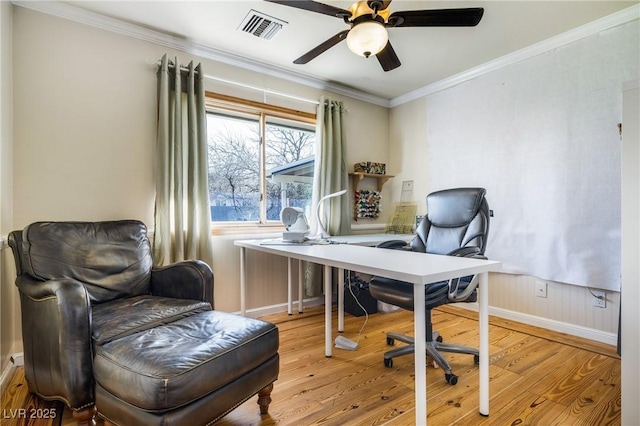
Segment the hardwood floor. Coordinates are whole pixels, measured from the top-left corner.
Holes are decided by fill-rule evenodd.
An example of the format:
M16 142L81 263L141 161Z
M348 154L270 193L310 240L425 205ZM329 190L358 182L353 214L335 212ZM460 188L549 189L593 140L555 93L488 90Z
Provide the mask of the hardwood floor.
M440 369L429 367L427 375L428 419L430 425L619 425L621 412L620 360L614 347L492 317L490 321L490 417L483 417L478 412L478 370L470 356L445 354L459 380L455 387L447 384ZM413 329L412 313L403 311L371 315L363 331L356 351L334 349L334 356L328 360L324 355L324 320L322 308L313 308L302 314L280 314L263 318L277 324L280 331L281 372L273 392L269 415L260 417L255 396L216 424L224 426L271 425L414 425L413 356L397 358L390 369L383 366L382 355L387 349L385 334L389 331L411 334ZM444 340L477 347L477 330L476 313L449 306L434 311L433 319ZM344 336L355 340L365 318L346 315ZM15 397L6 402L3 395L3 410L19 407L20 403ZM74 424L68 409L62 416L62 426Z
M6 390L2 395L2 410L0 418L0 425L5 426L60 426L64 407L63 403L56 401L46 401L34 395L29 393L24 378L24 373L23 368L18 368Z

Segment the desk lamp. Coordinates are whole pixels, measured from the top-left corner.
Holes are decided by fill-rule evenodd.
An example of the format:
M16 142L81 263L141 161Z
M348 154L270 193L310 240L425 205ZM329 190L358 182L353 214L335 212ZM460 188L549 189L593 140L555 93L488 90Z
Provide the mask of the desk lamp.
M321 218L320 212L321 206L322 208L324 202L329 199L335 197L345 194L347 191L346 189L333 193L329 194L325 196L320 199L317 205L316 212L316 218L318 225L318 232L317 237L324 239L329 238L330 236Z

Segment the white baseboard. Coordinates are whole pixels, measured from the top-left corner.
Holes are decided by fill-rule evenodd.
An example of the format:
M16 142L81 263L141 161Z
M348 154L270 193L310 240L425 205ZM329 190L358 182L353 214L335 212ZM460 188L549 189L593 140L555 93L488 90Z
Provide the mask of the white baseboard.
M254 318L258 318L263 316L270 315L278 313L286 312L288 308L288 303L282 303L273 305L249 309L248 308L246 312L246 316ZM303 299L303 306L306 307L322 305L324 304L324 297L314 297L307 299ZM297 312L298 307L298 303L296 299L293 304L293 311ZM240 313L240 310L234 313Z
M519 322L525 324L530 325L568 334L574 336L591 340L615 346L617 345L617 334L589 328L559 321L540 317L518 312L500 308L489 306L489 314L498 317ZM478 313L478 307L477 303L461 303L454 306L473 311Z
M16 367L13 363L9 362L3 370L0 376L0 394L4 395L5 392L9 384L15 373Z
M574 336L591 340L615 346L617 345L617 334L594 329L550 319L490 306L489 311L490 314L498 317L519 322L525 324L568 334ZM247 310L247 316L255 318L287 311L287 303L282 303L274 305L256 308ZM324 305L324 297L314 297L303 301L305 307ZM476 312L478 312L478 307L477 303L461 303L454 306ZM298 310L296 300L293 307L295 312Z
M386 224L382 223L384 224L351 224L351 231L358 233L361 232L370 232L375 231L377 234L378 232L382 233L384 232L386 228Z

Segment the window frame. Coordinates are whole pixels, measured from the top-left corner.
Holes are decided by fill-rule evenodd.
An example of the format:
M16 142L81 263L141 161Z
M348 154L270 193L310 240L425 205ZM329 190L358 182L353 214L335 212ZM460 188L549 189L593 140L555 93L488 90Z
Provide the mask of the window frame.
M249 115L257 117L260 135L259 149L260 153L259 173L260 183L260 217L258 222L224 221L211 221L212 233L217 234L259 232L268 230L278 231L285 228L279 221L267 220L266 215L266 195L267 191L266 172L266 148L265 139L267 120L273 118L297 122L304 125L316 126L316 114L244 99L215 92L205 91L205 107L207 114L214 113L233 115Z

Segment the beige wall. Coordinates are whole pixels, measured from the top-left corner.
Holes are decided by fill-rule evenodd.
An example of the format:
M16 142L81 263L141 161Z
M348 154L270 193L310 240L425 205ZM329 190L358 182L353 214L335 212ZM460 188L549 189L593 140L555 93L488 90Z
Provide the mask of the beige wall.
M151 225L153 216L153 170L155 78L152 68L145 63L145 55L158 56L159 49L142 42L24 9L14 7L14 164L14 227L20 228L36 220L100 220L118 218L133 218L142 220Z
M390 110L390 126L389 155L391 168L396 171L396 176L392 182L393 194L401 194L402 181L413 180L414 199L417 203L417 214L424 214L426 209L425 202L425 197L429 189L428 175L426 167L426 160L428 156L427 119L426 102L424 98L419 99L400 105ZM393 201L400 201L398 197Z
M13 284L14 276L13 259L3 239L10 229L12 224L12 113L11 105L12 101L11 91L12 69L12 5L8 2L0 2L0 372L4 372L9 363L9 355L15 351L20 345L20 333L19 322L15 320L19 315L15 308L17 302L17 292ZM2 385L5 385L5 377L2 377Z
M203 64L205 74L310 99L319 99L322 95L344 101L347 110L347 165L366 160L388 162L389 112L387 108L233 66L196 57L155 44L14 6L14 57L13 62L14 82L13 228L20 228L35 220L104 220L120 218L141 219L152 229L154 195L153 156L156 134L156 80L154 63L165 53L185 64L192 59ZM216 308L233 311L239 310L239 250L232 245L232 238L252 238L252 234L215 238L215 258L214 263ZM285 270L268 258L269 271L253 290L249 282L248 308L286 303ZM315 105L245 89L207 78L209 90L311 112L315 111Z
M14 160L14 226L21 227L35 220L96 220L130 216L142 220L151 226L153 217L153 152L155 141L156 83L154 66L148 65L169 50L160 46L17 7L15 11L14 40L15 155ZM348 164L371 157L381 161L387 161L388 110L365 102L334 95L258 73L202 59L206 74L315 99L324 94L344 101L348 109ZM250 91L207 79L207 89L264 101L262 93ZM269 95L266 101L301 109L314 110L314 106ZM170 57L176 56L184 63L193 58L182 52L168 51Z

